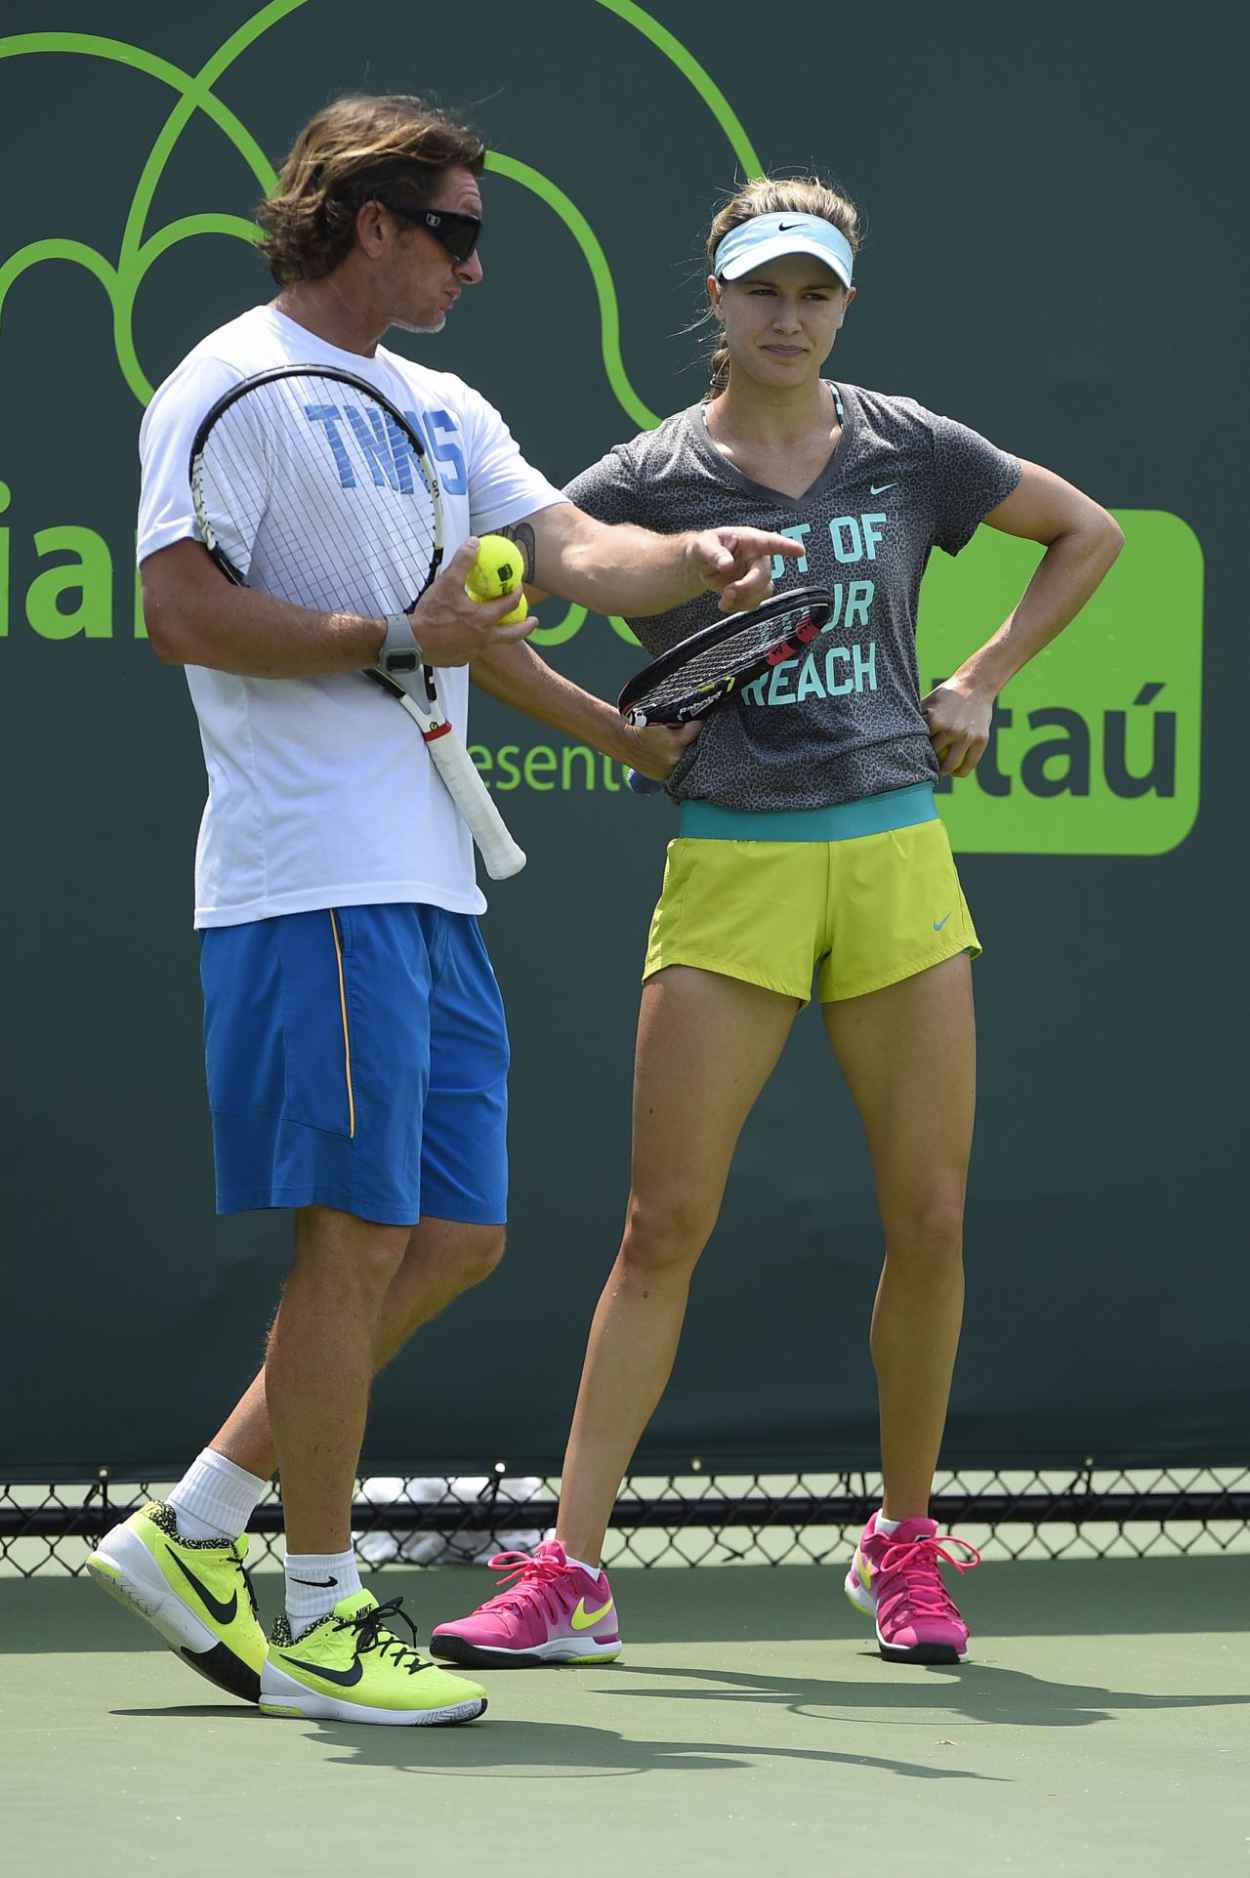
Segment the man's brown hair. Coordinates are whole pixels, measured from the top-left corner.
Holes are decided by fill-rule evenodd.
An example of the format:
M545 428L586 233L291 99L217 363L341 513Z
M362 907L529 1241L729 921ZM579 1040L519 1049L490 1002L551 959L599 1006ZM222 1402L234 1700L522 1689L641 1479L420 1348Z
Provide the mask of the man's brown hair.
M375 199L409 210L425 207L448 169L460 167L480 176L487 150L480 136L436 106L416 96L351 94L338 98L317 113L301 131L282 168L275 194L259 205L255 216L265 234L258 245L279 285L326 277L344 260L356 241L356 215L364 202Z

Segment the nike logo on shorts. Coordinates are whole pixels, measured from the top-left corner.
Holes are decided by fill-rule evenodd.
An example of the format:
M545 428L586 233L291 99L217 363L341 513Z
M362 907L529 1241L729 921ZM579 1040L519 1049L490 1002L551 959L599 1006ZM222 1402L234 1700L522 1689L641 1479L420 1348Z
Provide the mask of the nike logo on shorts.
M224 1602L216 1598L173 1550L167 1547L166 1554L183 1574L197 1594L209 1614L222 1626L227 1626L233 1622L238 1610L238 1593L233 1593L229 1601Z

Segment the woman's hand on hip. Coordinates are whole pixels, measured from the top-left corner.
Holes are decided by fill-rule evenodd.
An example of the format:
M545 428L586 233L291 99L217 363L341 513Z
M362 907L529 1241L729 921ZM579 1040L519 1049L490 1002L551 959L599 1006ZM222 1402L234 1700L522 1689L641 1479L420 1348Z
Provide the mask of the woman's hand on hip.
M995 694L954 676L936 687L920 702L942 775L960 778L971 776L985 750L990 732Z

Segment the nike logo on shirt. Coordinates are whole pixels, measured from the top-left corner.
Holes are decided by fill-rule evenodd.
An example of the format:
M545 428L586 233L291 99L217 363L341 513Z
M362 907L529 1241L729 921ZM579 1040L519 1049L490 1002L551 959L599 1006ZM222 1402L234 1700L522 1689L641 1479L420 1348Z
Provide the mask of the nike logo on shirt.
M236 1590L227 1603L217 1599L172 1549L166 1547L167 1556L183 1574L197 1594L209 1614L223 1627L233 1622L238 1610L238 1595Z
M882 485L870 484L870 494L875 496L885 492L897 486L896 482L893 481Z

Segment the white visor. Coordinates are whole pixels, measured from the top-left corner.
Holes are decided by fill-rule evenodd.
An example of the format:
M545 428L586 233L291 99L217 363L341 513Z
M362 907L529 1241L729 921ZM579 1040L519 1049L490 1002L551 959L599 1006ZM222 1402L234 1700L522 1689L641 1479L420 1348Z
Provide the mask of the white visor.
M807 254L831 269L848 289L852 286L853 251L846 237L830 222L818 216L782 214L759 215L729 231L715 250L713 272L719 280L734 281L777 258L793 254Z

